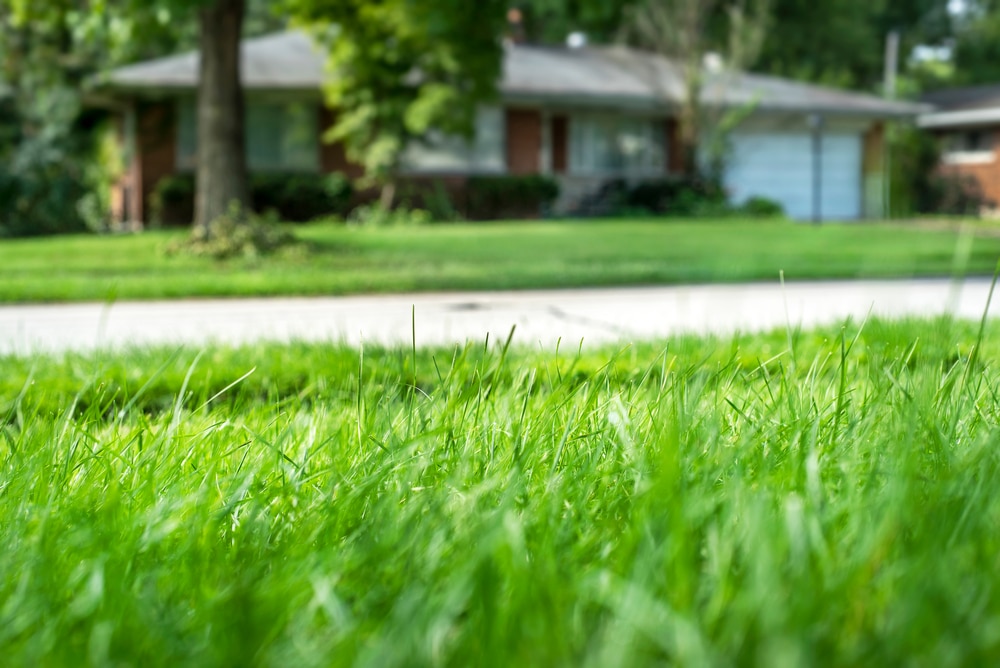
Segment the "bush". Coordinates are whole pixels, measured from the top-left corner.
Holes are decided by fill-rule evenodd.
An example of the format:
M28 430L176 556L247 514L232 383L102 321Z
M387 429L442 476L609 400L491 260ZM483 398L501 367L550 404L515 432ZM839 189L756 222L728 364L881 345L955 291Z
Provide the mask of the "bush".
M775 201L764 197L751 197L739 207L739 213L749 217L762 218L768 218L783 217L785 213L782 205Z
M356 207L347 218L348 224L364 227L400 227L425 225L433 221L432 213L422 209L412 209L401 206L389 210L377 203L373 203Z
M163 178L158 181L151 194L150 209L152 222L156 225L186 225L191 223L194 217L195 180L193 174L175 174Z
M239 257L252 259L296 244L296 238L289 232L281 229L271 222L252 216L248 218L240 212L239 207L233 207L228 213L211 222L205 227L196 227L190 237L168 248L168 253L186 252L193 255L222 260Z
M502 176L475 176L468 179L466 185L466 217L475 220L487 220L517 218L536 218L543 214L559 195L559 185L554 179L541 175L506 175Z
M253 208L256 212L263 213L273 209L281 220L289 222L305 222L323 216L346 216L350 210L353 189L349 180L340 173L322 174L292 174L268 173L251 176L251 188Z
M346 216L350 209L353 189L348 179L341 174L264 173L251 175L250 179L252 210L260 214L271 213L286 222L304 222L324 216ZM194 217L195 180L193 174L176 174L161 179L152 192L151 212L155 224L166 225L190 224Z
M402 182L398 199L398 208L424 210L429 214L433 222L454 222L462 219L462 215L455 203L463 200L461 180L450 180L446 182L440 179L427 180L423 179L412 179Z
M101 112L81 111L77 103L77 90L70 88L57 88L43 92L8 90L0 98L0 202L4 203L0 216L0 237L33 236L107 229L109 220L108 202L113 169L104 150L109 135ZM18 94L26 95L19 102Z
M695 179L666 178L646 181L630 186L623 180L610 181L594 198L602 202L612 215L633 216L637 214L686 217L712 217L728 215L734 212L721 186L708 179Z
M76 205L89 193L82 179L66 173L53 165L37 165L22 171L0 169L0 199L5 205L0 217L0 237L34 236L87 231L88 227Z
M949 215L972 216L979 216L984 209L992 208L997 205L984 194L980 182L974 177L967 174L937 173L928 177L924 213L933 213Z

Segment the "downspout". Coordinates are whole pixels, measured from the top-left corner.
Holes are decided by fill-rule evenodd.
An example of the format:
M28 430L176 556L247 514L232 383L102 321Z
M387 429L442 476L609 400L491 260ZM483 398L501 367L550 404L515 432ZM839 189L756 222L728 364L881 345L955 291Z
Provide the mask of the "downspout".
M811 130L812 144L812 174L813 178L812 189L812 219L814 224L820 224L822 219L822 138L824 118L821 114L815 113L808 116L808 123Z

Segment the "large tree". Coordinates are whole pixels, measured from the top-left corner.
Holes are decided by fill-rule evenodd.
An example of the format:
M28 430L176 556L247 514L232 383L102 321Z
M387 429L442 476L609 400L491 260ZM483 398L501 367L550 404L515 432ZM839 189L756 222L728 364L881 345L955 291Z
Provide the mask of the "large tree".
M311 28L314 35L329 48L330 79L326 89L327 101L337 116L326 140L343 142L348 158L364 167L369 183L382 187L383 205L391 205L401 156L408 142L425 136L431 130L472 137L477 106L495 99L503 58L502 38L507 6L506 0L287 0L286 4L298 21Z
M917 45L938 43L948 38L951 30L951 17L948 11L948 0L774 0L772 38L764 43L758 64L761 71L807 81L865 90L878 91L883 77L886 36L894 30L901 36L901 62L905 65L909 52Z
M544 43L563 43L569 34L575 32L583 32L593 43L606 43L616 39L628 8L635 4L635 0L521 0L511 5L522 11L526 38L529 42Z
M187 48L200 48L202 54L198 101L198 153L196 226L207 228L208 223L229 211L233 204L244 211L249 203L243 139L243 106L239 72L239 47L247 13L252 31L260 32L283 25L266 0L0 0L0 54L3 58L5 81L18 99L24 121L38 125L37 132L28 128L26 135L51 136L56 129L68 134L80 113L79 94L89 77L103 69L138 59L156 57ZM51 114L32 113L32 106L60 91L65 101L60 107L59 126Z
M702 175L698 148L706 134L710 136L710 144L718 144L711 135L720 131L724 125L722 119L708 113L703 102L703 92L709 73L715 78L716 85L725 85L725 74L742 70L753 62L760 50L770 18L770 0L759 0L750 6L742 0L643 0L629 8L626 34L641 46L674 60L682 69L684 88L679 111L679 141L684 170L688 178L696 178ZM710 72L705 64L706 57L710 52L719 57L723 72ZM719 32L720 17L723 30Z
M900 32L903 65L907 62L906 56L916 45L945 43L955 35L949 0L771 0L770 38L763 42L754 67L763 72L809 81L875 91L883 79L885 37L891 31ZM523 10L529 40L546 43L562 43L570 31L583 31L595 44L615 41L620 28L645 0L521 0L512 4ZM966 31L959 31L958 50L974 77L982 80L1000 60L997 48L1000 24L996 11L998 0L965 0ZM705 17L700 33L692 38L702 41L707 50L724 50L728 41L729 26L726 11L709 11L726 3L711 0L699 4ZM757 0L746 0L745 6L749 14L754 13ZM667 31L678 24L672 21Z
M953 54L954 74L954 83L961 85L995 84L1000 82L1000 0L967 0L955 20L956 25Z
M201 229L203 235L210 234L209 223L227 214L241 215L250 208L249 182L244 141L244 100L240 69L240 49L246 0L205 0L197 10L200 33L200 64L197 109L197 131L198 135L195 210L195 226Z

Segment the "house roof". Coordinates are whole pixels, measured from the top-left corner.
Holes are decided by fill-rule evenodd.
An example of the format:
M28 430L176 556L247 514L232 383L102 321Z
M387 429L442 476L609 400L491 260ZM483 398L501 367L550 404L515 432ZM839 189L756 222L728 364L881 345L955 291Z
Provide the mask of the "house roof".
M244 40L241 46L241 73L244 86L249 89L286 90L317 90L324 79L324 60L308 36L302 32L290 31ZM153 90L187 90L196 87L199 74L200 55L197 51L138 63L112 70L103 82L109 88L134 91Z
M972 87L944 89L925 94L921 100L933 106L935 111L920 116L918 122L921 127L940 128L994 124L1000 122L1000 85L990 85Z
M499 89L506 100L527 103L652 108L679 104L685 94L681 67L664 57L625 47L548 47L514 44L507 46ZM760 110L847 114L876 117L913 116L927 109L910 103L887 101L874 96L815 86L775 77L747 74L717 74L708 78L704 93L705 103L724 106L754 105ZM242 75L245 88L252 90L318 90L325 78L324 57L303 32L292 31L244 40L242 47ZM194 89L198 80L198 53L190 53L135 64L111 71L104 82L111 89L134 92Z

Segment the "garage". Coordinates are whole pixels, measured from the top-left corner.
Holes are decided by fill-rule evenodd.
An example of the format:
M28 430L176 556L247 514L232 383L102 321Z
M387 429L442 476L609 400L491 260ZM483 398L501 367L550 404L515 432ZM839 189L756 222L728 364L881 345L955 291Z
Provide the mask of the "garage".
M725 183L734 201L740 203L754 196L766 197L780 203L790 217L803 220L813 219L814 210L814 151L812 134L805 131L736 132L730 139L730 151L726 170ZM860 218L862 211L861 177L862 169L862 138L860 134L848 132L825 132L820 145L821 161L821 215L823 219L839 220Z

